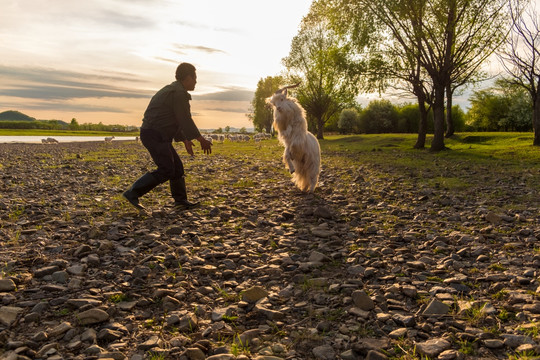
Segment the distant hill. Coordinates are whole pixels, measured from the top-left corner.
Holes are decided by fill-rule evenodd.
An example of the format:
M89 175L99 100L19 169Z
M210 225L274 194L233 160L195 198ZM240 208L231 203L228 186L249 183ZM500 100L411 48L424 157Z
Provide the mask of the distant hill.
M18 111L8 110L10 111L5 111L0 113L0 121L36 121L36 119L20 112Z

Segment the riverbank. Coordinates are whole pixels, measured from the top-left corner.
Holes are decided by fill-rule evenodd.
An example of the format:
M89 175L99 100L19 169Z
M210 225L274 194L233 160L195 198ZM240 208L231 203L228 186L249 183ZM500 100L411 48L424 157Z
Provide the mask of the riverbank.
M46 140L51 138L55 140L60 143L79 142L103 142L107 136L92 136L88 135L84 136L72 136L68 135L54 136L46 136L48 137L40 136L14 136L16 135L4 136L0 135L0 143L18 143L22 144L27 143L27 144L34 143L44 143L44 141L49 145L53 145L56 143ZM111 141L136 141L139 137L131 136L123 136L119 137L115 136Z

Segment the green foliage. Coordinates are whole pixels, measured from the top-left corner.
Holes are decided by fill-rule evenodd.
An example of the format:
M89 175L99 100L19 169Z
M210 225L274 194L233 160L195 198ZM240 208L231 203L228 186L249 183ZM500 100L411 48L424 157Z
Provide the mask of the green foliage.
M504 0L485 1L477 0L459 2L442 0L425 1L341 0L328 1L318 0L312 9L323 13L329 21L331 27L347 45L347 49L352 52L357 64L363 64L359 68L363 70L361 84L364 91L384 90L390 86L408 91L417 97L419 103L428 104L433 107L434 135L431 148L437 151L444 149L444 119L445 94L452 94L458 87L481 80L486 75L479 71L481 65L499 46L504 39L506 29ZM366 128L366 132L380 132L371 130Z
M272 95L277 90L278 90L283 83L283 78L280 76L270 76L259 80L254 96L251 102L251 107L250 112L247 116L253 124L256 130L260 132L263 130L270 134L273 120L273 115L271 107L266 103L266 99Z
M299 33L293 38L289 55L282 60L288 72L288 78L291 83L301 82L300 87L296 91L297 98L306 111L310 130L317 132L317 138L322 139L325 124L337 116L345 106L352 105L358 92L359 70L360 63L354 60L348 44L341 39L337 32L332 29L322 13L313 8L311 12L303 19Z
M341 113L339 118L338 127L341 133L345 133L344 134L357 132L358 124L359 113L356 109L352 108L353 109L344 109Z
M394 105L387 100L375 100L370 102L360 116L359 123L360 130L364 133L380 133L393 132L397 128L398 118L398 113Z
M496 82L496 86L486 89L475 91L470 98L471 107L467 115L467 125L474 130L483 131L532 131L532 104L530 98L525 89L517 86L504 79Z
M133 126L119 125L105 125L101 123L95 124L89 123L79 124L74 117L69 124L61 120L38 120L16 111L7 111L0 114L0 129L4 129L9 130L13 129L26 130L67 130L76 131L80 130L87 131L99 131L122 132L131 132L137 130L137 127Z
M74 117L71 121L70 126L69 124L69 129L72 130L77 130L79 129L79 125L76 119Z

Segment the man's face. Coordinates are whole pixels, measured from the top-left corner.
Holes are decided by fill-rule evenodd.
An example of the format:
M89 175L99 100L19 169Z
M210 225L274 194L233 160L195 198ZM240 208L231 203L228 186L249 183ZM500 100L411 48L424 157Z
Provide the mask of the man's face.
M194 90L195 86L197 82L197 78L196 74L192 75L189 75L185 78L184 79L182 83L185 89L185 90L190 91Z

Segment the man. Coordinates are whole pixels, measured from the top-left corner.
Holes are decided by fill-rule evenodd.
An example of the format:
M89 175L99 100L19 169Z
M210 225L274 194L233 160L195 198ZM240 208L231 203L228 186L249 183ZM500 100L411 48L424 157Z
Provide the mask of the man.
M184 142L187 153L194 156L192 140L196 139L200 144L204 154L210 154L212 143L202 137L191 116L189 100L192 98L188 92L194 90L197 80L195 67L188 63L182 63L176 68L175 81L159 90L152 98L145 112L140 132L140 140L149 152L154 162L157 166L156 170L147 173L137 180L128 190L123 193L123 197L140 211L145 211L144 207L139 203L139 198L164 182L169 181L171 194L174 200L175 209L187 209L199 205L188 201L185 181L183 164L172 144L172 140Z

